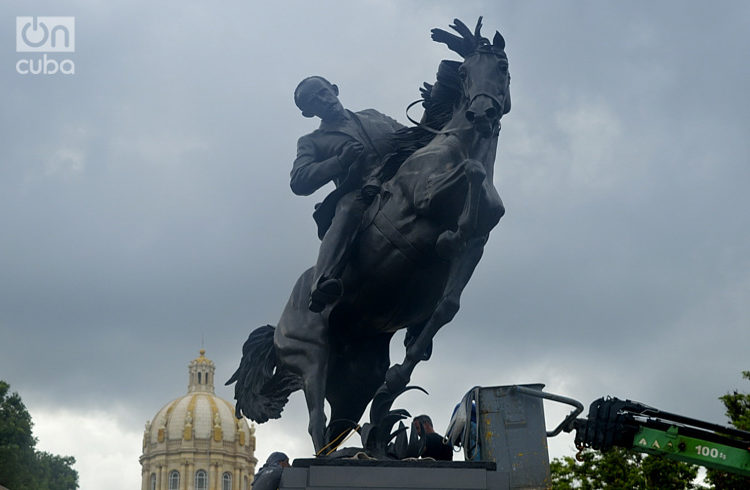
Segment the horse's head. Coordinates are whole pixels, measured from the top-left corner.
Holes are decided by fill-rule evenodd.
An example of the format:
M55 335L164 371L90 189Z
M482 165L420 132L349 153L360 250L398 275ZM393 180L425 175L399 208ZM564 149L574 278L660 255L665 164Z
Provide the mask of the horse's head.
M500 33L496 32L492 42L480 35L482 17L480 17L473 33L457 18L451 27L462 36L457 36L441 29L432 29L432 40L444 43L452 50L465 58L458 70L462 88L464 113L467 120L473 124L477 131L486 136L493 133L503 115L510 111L511 103L509 87L510 77L508 70L508 60L504 50L505 42Z

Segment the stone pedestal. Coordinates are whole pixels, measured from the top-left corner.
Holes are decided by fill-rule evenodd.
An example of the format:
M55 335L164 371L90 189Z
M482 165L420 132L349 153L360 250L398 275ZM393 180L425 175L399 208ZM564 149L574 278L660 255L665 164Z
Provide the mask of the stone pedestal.
M408 461L296 459L291 468L285 469L278 490L341 490L345 489L354 490L364 489L375 490L449 489L454 490L505 490L510 488L508 473L497 472L495 462L449 462L422 460Z

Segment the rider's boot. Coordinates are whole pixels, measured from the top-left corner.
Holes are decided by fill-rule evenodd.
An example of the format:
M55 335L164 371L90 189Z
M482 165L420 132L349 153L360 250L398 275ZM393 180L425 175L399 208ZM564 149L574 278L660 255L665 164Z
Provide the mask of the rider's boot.
M334 218L334 222L324 237L321 243L319 254L309 300L309 310L319 314L327 306L336 302L343 294L343 284L340 278L341 264L345 255L347 243L346 237L341 235L341 227L337 225Z
M310 311L318 313L324 310L326 306L334 303L343 296L343 284L340 278L343 271L348 253L360 227L363 215L367 205L361 192L357 191L343 196L337 205L336 212L330 226L322 240L316 265L310 297L309 306Z

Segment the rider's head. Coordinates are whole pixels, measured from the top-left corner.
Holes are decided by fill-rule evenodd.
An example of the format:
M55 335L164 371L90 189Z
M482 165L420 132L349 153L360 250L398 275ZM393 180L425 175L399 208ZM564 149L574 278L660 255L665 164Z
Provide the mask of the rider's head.
M340 118L345 112L343 106L338 98L339 91L337 86L320 76L312 76L302 80L295 89L294 94L294 99L295 103L305 117L312 117L317 116L324 120Z

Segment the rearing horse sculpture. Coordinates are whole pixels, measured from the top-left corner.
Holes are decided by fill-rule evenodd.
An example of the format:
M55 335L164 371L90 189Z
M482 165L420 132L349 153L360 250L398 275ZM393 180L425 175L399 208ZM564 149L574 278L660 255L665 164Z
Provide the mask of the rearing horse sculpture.
M446 45L465 59L458 65L455 102L450 120L436 133L433 139L406 159L383 187L367 214L342 277L345 296L319 314L308 310L308 300L314 269L306 270L296 283L276 328L268 325L254 330L244 345L242 363L227 384L235 382L236 411L259 423L279 416L291 392L303 388L309 413L309 431L317 453L327 442L359 420L378 389L396 393L406 385L417 363L428 358L432 340L439 328L451 321L459 308L460 296L482 255L489 233L504 214L504 206L493 184L493 170L501 117L510 110L508 62L503 37L496 32L492 42L480 35L481 17L473 32L457 19L452 27L460 36L438 29L432 31L433 39ZM390 368L389 343L396 330L409 327L410 336L404 360ZM329 400L332 424L327 428L324 403Z

